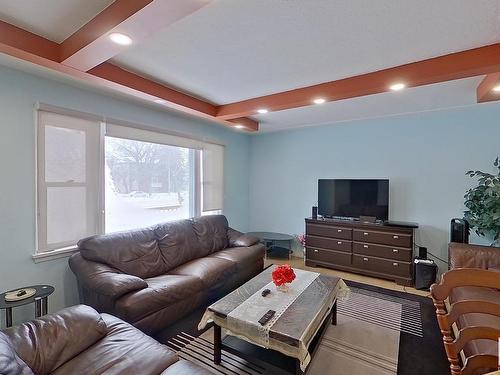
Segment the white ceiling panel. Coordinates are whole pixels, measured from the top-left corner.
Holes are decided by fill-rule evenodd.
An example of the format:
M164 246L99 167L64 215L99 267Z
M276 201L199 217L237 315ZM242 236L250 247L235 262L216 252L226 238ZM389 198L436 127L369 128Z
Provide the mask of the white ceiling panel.
M483 77L474 77L465 79L430 85L407 89L402 91L385 93L311 106L269 113L254 117L260 121L260 132L267 132L295 128L374 118L380 118L404 114L476 105L476 89Z
M177 22L143 43L137 44L115 58L115 62L125 68L219 104L223 104L369 72L454 52L500 42L500 0L376 0L217 0L188 17Z
M60 43L79 29L113 2L113 0L0 0L0 20L9 23L55 42Z

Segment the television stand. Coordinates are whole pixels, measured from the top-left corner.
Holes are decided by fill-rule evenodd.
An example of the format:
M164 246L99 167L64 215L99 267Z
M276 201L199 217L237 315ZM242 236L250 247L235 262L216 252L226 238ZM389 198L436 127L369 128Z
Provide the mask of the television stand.
M409 286L413 284L413 254L414 234L415 224L411 227L406 226L388 225L381 223L364 223L359 221L330 219L319 219L305 218L306 230L306 250L305 265L314 267L319 266L376 277L393 280L399 284Z

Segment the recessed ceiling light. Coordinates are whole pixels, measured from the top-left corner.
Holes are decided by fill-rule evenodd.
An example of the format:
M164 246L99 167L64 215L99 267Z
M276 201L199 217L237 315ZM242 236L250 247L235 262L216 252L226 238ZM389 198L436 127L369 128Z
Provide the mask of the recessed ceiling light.
M390 88L392 91L399 91L405 88L407 86L403 83L398 83L391 85Z
M109 36L110 40L117 44L122 45L129 45L132 43L132 39L128 36L124 34L114 32L116 33L111 33Z
M154 99L154 102L160 104L166 104L167 102L166 100L162 99Z
M240 124L236 124L236 125L233 126L238 129L242 129L246 127Z
M500 93L500 85L496 85L498 86L493 87L492 91L494 91L496 93Z
M326 99L322 98L317 98L313 100L313 103L316 104L322 104L326 102Z
M266 109L262 108L263 109L259 109L256 111L260 114L264 114L270 112Z

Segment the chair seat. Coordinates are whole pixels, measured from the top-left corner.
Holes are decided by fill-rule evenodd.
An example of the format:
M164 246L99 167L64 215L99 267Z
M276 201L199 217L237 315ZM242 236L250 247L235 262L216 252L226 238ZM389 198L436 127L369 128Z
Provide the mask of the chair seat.
M193 276L200 279L205 289L212 289L224 285L227 280L235 273L237 268L235 263L229 260L218 258L206 257L204 258L196 259L186 263L170 271L169 273L175 275L180 275Z
M120 317L130 322L134 322L145 316L149 315L177 302L188 298L203 289L203 284L200 278L194 276L184 275L173 275L169 274L150 278L144 280L149 284L147 288L126 294L116 301L116 311L120 312Z
M248 263L254 263L262 259L265 255L265 248L262 246L253 246L249 247L238 247L228 248L214 253L209 256L211 258L216 258L229 260L236 263L238 270L245 269Z
M109 330L103 339L61 366L51 374L56 375L79 374L92 374L97 375L104 374L108 375L129 374L160 374L164 369L178 361L177 354L155 340L128 324L111 315L101 314Z
M500 304L500 290L488 288L476 287L458 287L453 289L450 295L450 302L453 303L466 300L483 301L495 302ZM466 327L472 327L476 326L498 328L500 327L500 317L481 313L469 313L459 317L457 324L459 329ZM478 354L485 354L498 355L498 341L480 339L473 340L466 344L464 348L464 353L467 357Z

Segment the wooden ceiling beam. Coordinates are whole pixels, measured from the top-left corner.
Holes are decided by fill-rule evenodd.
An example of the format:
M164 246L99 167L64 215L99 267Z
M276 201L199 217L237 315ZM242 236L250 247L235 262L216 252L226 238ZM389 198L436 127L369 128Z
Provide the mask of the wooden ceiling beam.
M476 95L477 93L477 102L481 103L500 100L500 72L496 72L498 73L489 74L484 78L477 88ZM495 87L498 90L494 90Z
M381 93L390 91L390 86L396 83L403 83L408 87L414 87L499 72L500 70L500 43L487 46L450 54L365 74L293 90L264 96L219 106L216 117L227 120L242 117L257 115L257 110L262 108L271 111L277 111L312 105L315 98L322 98L328 101L334 101Z
M63 42L60 46L60 61L64 64L78 69L82 71L87 71L108 60L127 49L130 46L116 44L109 39L109 35L114 32L124 34L132 39L132 43L136 43L148 37L156 32L185 17L211 2L213 0L116 0L99 14Z

